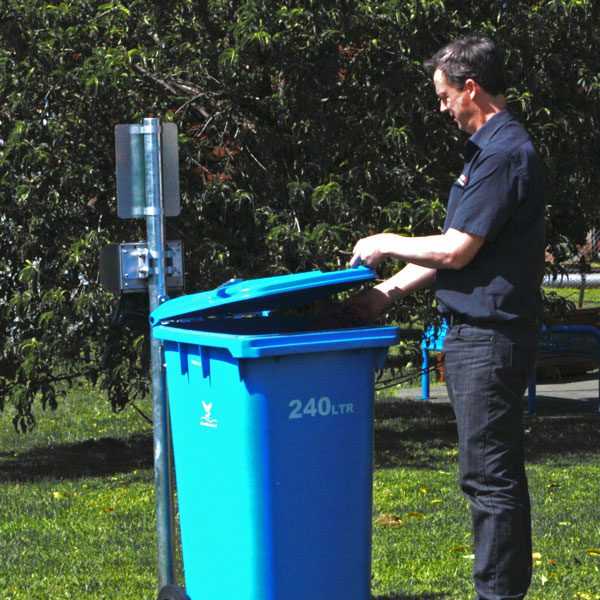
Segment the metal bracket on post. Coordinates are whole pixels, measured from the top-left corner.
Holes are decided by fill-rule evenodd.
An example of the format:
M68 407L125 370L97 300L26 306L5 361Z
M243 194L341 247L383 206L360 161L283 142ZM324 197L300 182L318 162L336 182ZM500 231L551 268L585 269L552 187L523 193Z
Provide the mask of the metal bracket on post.
M158 275L159 271L151 257L148 248L148 244L144 242L111 244L104 248L100 256L100 280L104 288L113 293L130 293L143 292L148 290L149 275ZM168 291L178 291L184 288L183 246L181 241L166 241L165 264L166 286Z

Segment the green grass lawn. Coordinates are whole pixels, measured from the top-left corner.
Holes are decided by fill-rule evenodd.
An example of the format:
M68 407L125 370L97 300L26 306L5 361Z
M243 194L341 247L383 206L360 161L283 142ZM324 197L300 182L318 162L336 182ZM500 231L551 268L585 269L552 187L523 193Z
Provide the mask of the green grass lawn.
M578 307L580 296L580 290L575 288L545 288L545 291L549 293L553 292L560 296L572 301ZM600 307L600 289L593 288L591 289L584 289L582 307L586 308L591 307Z
M38 426L30 435L15 434L8 414L0 414L0 591L1 599L91 598L101 600L156 599L156 572L151 427L132 409L114 415L105 401L94 392L74 390L54 413L38 414ZM471 600L474 594L471 585L472 552L468 508L458 489L454 421L448 405L380 400L377 405L375 444L373 572L373 596L379 600ZM600 502L600 418L594 414L537 417L527 418L530 475L534 513L535 575L530 597L535 600L600 600Z
M115 415L106 401L93 392L73 391L56 411L38 415L38 426L29 434L16 434L7 413L0 416L0 560L0 587L2 599L88 598L110 600L156 598L156 550L154 528L154 500L151 427L132 408Z
M471 585L472 549L468 504L459 491L453 418L449 406L411 402L381 401L378 405L375 438L377 468L374 483L374 537L373 592L375 598L390 600L472 600L474 593ZM529 598L535 600L600 599L600 416L595 413L527 417L528 467L532 499L535 572Z

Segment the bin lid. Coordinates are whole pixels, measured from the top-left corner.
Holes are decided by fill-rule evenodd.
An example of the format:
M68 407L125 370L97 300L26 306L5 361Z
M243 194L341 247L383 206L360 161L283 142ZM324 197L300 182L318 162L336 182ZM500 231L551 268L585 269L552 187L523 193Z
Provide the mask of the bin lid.
M179 297L168 301L156 308L150 315L150 323L154 326L169 320L215 316L237 315L261 312L309 304L317 300L350 288L375 278L377 273L364 266L360 266L340 271L324 272L319 270L295 274L248 280L232 280L213 290Z

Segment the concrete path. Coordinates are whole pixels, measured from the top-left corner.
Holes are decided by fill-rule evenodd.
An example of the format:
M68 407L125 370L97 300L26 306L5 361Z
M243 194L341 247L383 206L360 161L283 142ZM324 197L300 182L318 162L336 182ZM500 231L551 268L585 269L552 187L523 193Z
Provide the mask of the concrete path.
M536 414L562 414L586 412L597 413L599 406L599 390L598 373L594 372L582 377L576 377L554 381L540 382L537 386L537 401ZM430 402L439 403L449 402L445 384L432 384L430 388ZM400 399L406 399L417 400L421 399L421 388L401 389L396 396ZM525 408L527 407L527 394L523 399Z

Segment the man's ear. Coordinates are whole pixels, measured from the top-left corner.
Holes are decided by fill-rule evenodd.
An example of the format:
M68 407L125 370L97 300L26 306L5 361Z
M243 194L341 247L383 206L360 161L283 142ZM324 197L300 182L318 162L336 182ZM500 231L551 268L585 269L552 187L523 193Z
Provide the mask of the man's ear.
M475 100L479 95L480 89L476 81L470 78L465 80L464 87L469 93L471 100Z

